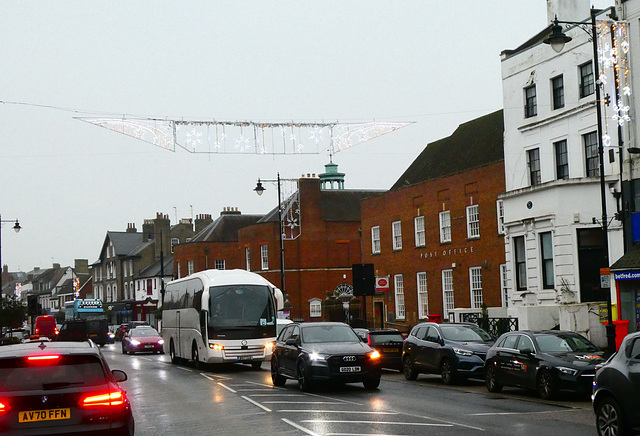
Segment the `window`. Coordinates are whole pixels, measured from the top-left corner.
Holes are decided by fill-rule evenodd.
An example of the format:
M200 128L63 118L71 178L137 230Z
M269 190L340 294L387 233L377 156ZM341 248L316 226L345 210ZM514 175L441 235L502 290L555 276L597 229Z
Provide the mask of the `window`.
M173 254L174 250L174 246L179 244L179 239L177 238L171 238L171 251Z
M152 279L147 279L146 282L146 294L148 295L152 295L153 291L153 284Z
M513 237L514 256L515 266L516 283L516 287L517 291L526 291L527 287L526 280L527 282L526 267L526 258L525 243L524 236Z
M439 212L440 234L440 242L442 243L451 242L451 228L450 211Z
M597 132L591 132L583 135L583 143L585 148L586 168L586 177L597 177L600 175L599 170L599 160L597 140Z
M310 317L321 317L321 300L319 299L313 299L309 301L310 307Z
M529 150L527 152L529 169L530 177L530 185L533 186L539 185L541 182L540 159L539 154L539 150L538 148Z
M400 274L394 276L395 299L395 303L396 319L405 319L404 289L403 288L403 276Z
M454 296L452 268L447 270L442 270L442 278L443 300L444 317L446 318L449 316L449 312L454 309Z
M178 279L181 278L181 275L180 262L178 262L176 263L176 267L177 277Z
M264 270L268 270L269 267L268 262L268 245L261 245L261 269Z
M564 91L563 76L561 75L551 79L552 89L552 97L553 109L558 109L564 107Z
M194 273L194 260L189 260L188 263L188 275L190 275Z
M592 94L595 92L595 84L593 70L593 66L591 60L589 62L579 66L580 78L580 83L579 87L580 93L580 98L583 98Z
M554 143L555 156L556 160L556 177L558 180L565 179L569 179L569 168L568 161L567 144L567 140L562 140Z
M372 254L378 254L381 252L380 239L380 235L379 226L375 226L371 228L372 248Z
M419 319L427 318L428 312L429 314L428 305L427 280L427 276L426 272L417 272L417 286L418 308L418 315Z
M502 307L508 307L508 292L507 269L507 264L500 264L500 277L502 302Z
M505 234L504 217L504 205L503 200L497 200L497 216L498 230L498 234L503 235Z
M471 308L476 309L482 308L483 301L482 284L482 267L470 267L469 270L470 283L471 299Z
M536 89L535 85L531 85L531 86L524 88L525 100L524 113L525 111L525 118L533 117L537 115L537 108Z
M479 205L473 205L466 208L467 222L467 236L469 239L474 238L480 238L479 215Z
M424 216L414 217L415 239L415 247L424 247L426 244L425 237Z
M251 271L250 252L250 247L246 247L245 250L245 255L246 269L247 271Z
M214 261L216 271L217 270L225 270L225 259L215 259L215 263Z
M402 240L401 223L400 221L396 221L392 223L392 231L393 249L396 250L401 250L402 248Z
M540 233L540 245L541 261L543 285L543 289L554 289L554 273L552 241L552 236L551 232Z

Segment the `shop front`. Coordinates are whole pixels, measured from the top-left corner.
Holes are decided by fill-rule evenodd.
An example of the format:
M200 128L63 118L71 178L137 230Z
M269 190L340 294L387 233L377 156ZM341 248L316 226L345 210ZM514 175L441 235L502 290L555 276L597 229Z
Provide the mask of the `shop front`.
M610 267L614 278L617 300L617 316L618 322L628 322L627 333L640 331L640 248L636 245Z

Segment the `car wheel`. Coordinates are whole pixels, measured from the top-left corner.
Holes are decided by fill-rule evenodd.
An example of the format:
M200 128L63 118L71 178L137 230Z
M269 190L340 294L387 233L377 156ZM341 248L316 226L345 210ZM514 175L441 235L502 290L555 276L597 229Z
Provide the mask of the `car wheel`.
M192 359L194 363L194 367L197 369L202 369L202 364L199 360L199 353L198 348L196 343L194 342L192 345Z
M403 371L404 375L407 380L414 380L418 377L418 372L415 367L415 364L413 360L410 356L406 356L403 360Z
M626 434L626 431L623 424L622 417L619 406L613 398L605 397L598 404L595 411L596 419L597 432L599 436L620 436Z
M456 374L455 369L451 363L449 359L443 359L440 368L441 372L442 380L445 385L450 385L455 383L456 379Z
M178 359L176 356L174 344L173 340L171 340L170 345L170 359L172 364L176 364L178 363Z
M376 390L379 386L380 382L380 378L371 378L363 381L364 388L367 390Z
M497 372L494 364L491 364L486 367L485 378L486 386L488 391L496 393L502 391L503 385L497 381Z
M549 370L541 370L538 376L537 381L538 392L541 398L548 400L552 399L556 396L557 390L555 381L552 374Z
M274 386L284 386L286 382L286 378L283 376L279 374L279 365L276 357L274 355L271 360L271 376Z
M307 375L307 370L304 362L299 362L297 368L297 373L298 385L300 390L306 392L310 392L312 389L312 383L308 374Z

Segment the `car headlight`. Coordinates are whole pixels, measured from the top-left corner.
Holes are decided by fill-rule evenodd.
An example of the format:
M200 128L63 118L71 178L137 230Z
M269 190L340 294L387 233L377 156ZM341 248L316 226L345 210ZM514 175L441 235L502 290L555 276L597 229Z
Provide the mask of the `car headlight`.
M461 356L472 356L474 353L471 351L463 349L457 348L453 348L454 353Z
M325 360L326 356L314 352L310 354L309 355L309 359L313 361L321 361Z
M380 358L381 357L380 353L376 350L375 350L367 355L372 360L376 360Z
M163 345L164 344L164 340L162 339L158 341L158 343L159 345Z
M561 373L573 376L577 375L578 371L578 370L570 368L558 366L558 367L555 368Z
M140 343L138 340L132 339L130 340L130 344L135 345L133 346L137 346L141 344Z

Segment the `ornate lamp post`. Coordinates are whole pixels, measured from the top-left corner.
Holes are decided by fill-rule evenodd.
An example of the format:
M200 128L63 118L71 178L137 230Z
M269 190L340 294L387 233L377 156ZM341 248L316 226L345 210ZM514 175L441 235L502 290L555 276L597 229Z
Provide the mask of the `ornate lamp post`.
M1 258L1 230L0 233L0 269L2 269L2 272L0 272L0 305L2 302L2 281L3 277L2 274L4 270ZM21 229L18 219L16 219L13 228L16 233L18 233ZM0 229L2 223L12 223L15 221L13 220L2 220L0 215Z

